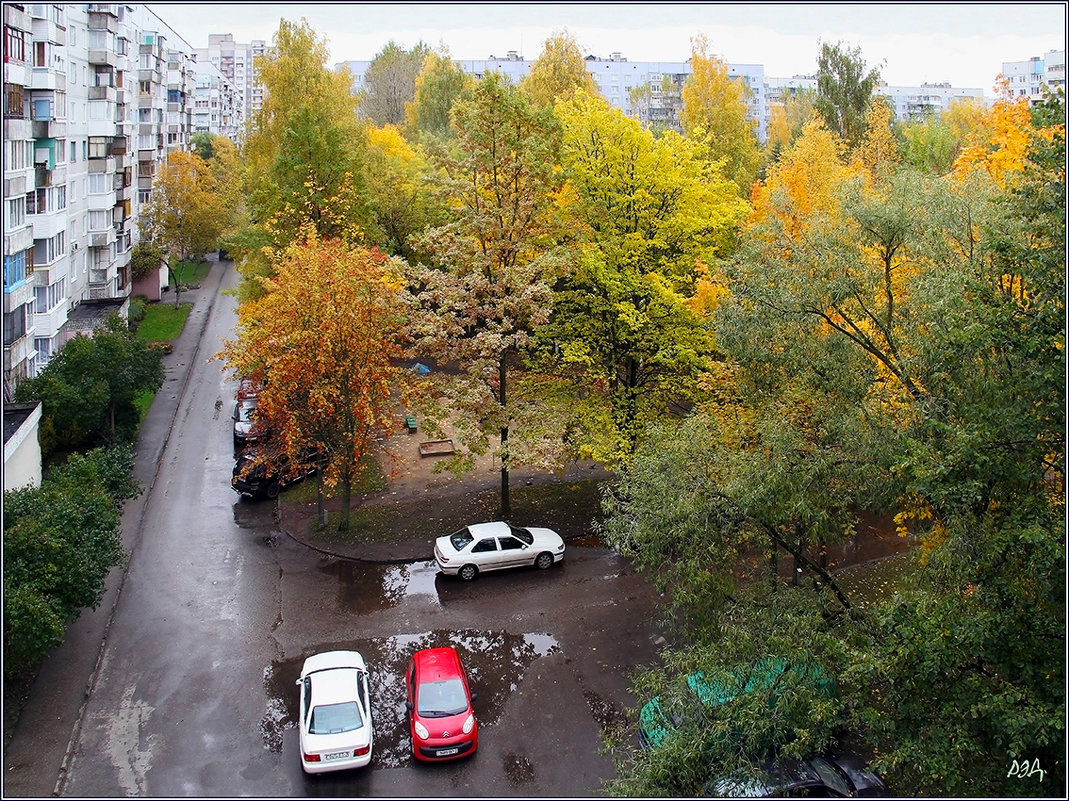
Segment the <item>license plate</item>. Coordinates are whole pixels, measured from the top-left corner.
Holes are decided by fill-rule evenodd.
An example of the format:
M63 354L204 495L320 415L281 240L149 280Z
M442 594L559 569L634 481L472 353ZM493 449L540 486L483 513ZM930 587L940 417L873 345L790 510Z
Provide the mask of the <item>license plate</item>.
M459 748L455 747L454 748L440 749L438 751L438 756L447 756L454 755L459 753Z
M352 751L343 751L345 752L340 752L325 754L324 753L322 757L324 761L328 761L338 759L348 758L352 755Z

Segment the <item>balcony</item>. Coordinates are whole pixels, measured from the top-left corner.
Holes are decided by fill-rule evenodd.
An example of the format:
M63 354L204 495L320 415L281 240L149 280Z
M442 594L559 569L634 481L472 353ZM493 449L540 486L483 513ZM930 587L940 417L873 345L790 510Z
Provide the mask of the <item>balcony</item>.
M66 137L67 131L67 120L32 120L32 137L35 139L61 139Z
M111 156L105 157L91 157L88 162L88 172L93 173L110 173L115 171L116 167L116 162L115 158Z
M107 101L113 103L117 101L117 90L112 86L104 85L106 86L93 86L89 87L88 99L91 101Z
M110 225L106 230L89 232L89 246L95 248L107 248L115 242L115 234L114 229Z

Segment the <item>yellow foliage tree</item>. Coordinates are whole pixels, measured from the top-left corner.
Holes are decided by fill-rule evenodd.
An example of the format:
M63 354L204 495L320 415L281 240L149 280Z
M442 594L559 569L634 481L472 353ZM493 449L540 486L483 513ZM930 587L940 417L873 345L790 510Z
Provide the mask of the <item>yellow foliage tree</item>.
M557 99L570 97L577 89L596 95L600 93L596 83L588 71L580 49L573 36L566 29L553 33L544 43L542 53L532 66L530 72L520 83L520 87L528 96L536 107L552 106Z
M966 146L955 161L953 171L955 177L961 180L977 169L984 171L1002 187L1007 185L1012 175L1021 173L1024 169L1028 151L1034 132L1028 99L1023 96L1014 98L1010 93L1008 80L1001 78L997 87L1000 96L984 118L982 127L973 130L968 137Z
M866 131L854 152L854 160L869 171L873 176L886 175L901 161L901 153L892 127L893 115L891 107L887 103L876 100L872 104L868 112Z
M747 116L750 91L743 81L731 79L725 62L708 54L708 40L703 34L692 40L691 74L682 90L682 107L680 111L680 122L687 137L705 144L711 161L724 159L724 174L738 185L742 193L748 192L760 166L761 154L755 133L755 123Z

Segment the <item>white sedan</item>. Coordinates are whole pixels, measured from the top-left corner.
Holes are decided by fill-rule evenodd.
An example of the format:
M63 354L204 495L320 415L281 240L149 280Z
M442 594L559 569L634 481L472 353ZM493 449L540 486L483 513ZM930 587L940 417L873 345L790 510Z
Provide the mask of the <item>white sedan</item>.
M447 575L459 576L462 580L470 581L480 573L522 566L533 566L544 570L563 559L565 550L564 540L555 532L546 528L514 526L505 522L490 522L469 525L450 535L437 538L435 544L435 558L440 570Z
M373 735L367 668L361 654L355 651L340 650L320 653L306 658L297 684L300 689L299 718L300 746L303 770L308 774L367 766L371 759Z

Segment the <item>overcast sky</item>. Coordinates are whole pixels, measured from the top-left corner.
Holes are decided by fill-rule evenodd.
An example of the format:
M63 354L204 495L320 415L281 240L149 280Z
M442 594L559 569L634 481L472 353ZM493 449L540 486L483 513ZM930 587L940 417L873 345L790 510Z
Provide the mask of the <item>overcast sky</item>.
M146 4L193 48L207 47L209 33L231 33L238 43L261 39L270 44L281 19L297 22L303 17L330 45L332 62L372 59L391 39L407 49L422 41L435 48L443 43L455 59L483 59L516 51L529 60L537 58L548 35L566 27L585 53L606 58L616 51L630 61L686 61L692 37L702 32L709 40L712 52L729 64L764 64L766 77L788 77L815 72L820 41L858 46L868 67L878 67L888 85L909 85L947 81L957 88L979 88L989 95L1003 62L1027 60L1065 47L1066 3L879 3L837 4L801 3L510 3L488 4L440 3Z

